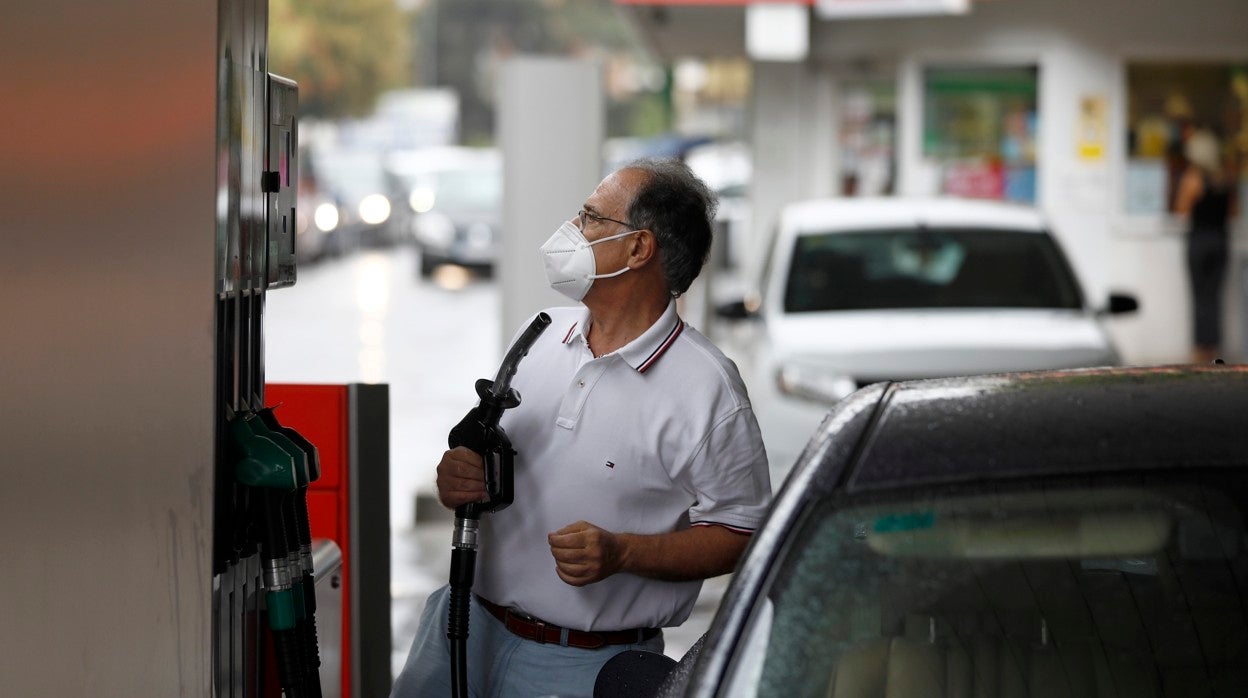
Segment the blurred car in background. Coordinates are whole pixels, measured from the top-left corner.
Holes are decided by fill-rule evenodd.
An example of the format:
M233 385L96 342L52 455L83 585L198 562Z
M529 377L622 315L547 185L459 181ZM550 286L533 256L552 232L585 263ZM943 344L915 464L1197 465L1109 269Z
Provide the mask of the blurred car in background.
M306 151L301 151L300 156L301 167L298 182L296 214L296 239L295 250L298 261L304 264L317 262L333 251L333 236L338 227L340 215L337 206L322 190L314 167L309 160L310 154Z
M385 165L392 197L399 202L395 214L396 227L419 248L419 269L422 276L429 276L439 264L451 263L490 273L496 260L501 233L503 180L501 153L497 149L448 146L392 153Z
M1248 408L1248 366L1201 366L1068 370L875 384L839 403L812 438L739 564L707 634L646 693L628 685L609 695L688 697L771 696L820 698L1021 696L1082 697L1240 696L1248 684L1248 620L1243 601L1248 591L1248 455L1241 437ZM652 654L629 658L634 677L646 666L669 666L671 659Z
M784 209L767 261L759 295L719 306L720 317L739 320L722 337L727 352L740 363L766 442L774 484L780 484L797 456L797 449L834 403L865 385L881 381L1119 364L1119 358L1101 322L1105 314L1134 311L1138 303L1129 296L1113 295L1105 306L1088 304L1069 263L1036 210L1003 203L964 200L881 198L824 200L792 204Z
M740 141L702 143L690 148L683 158L690 169L714 191L719 199L715 222L719 227L713 259L719 270L733 272L740 271L744 257L749 251L744 249L750 222L749 188L752 176L752 159L749 145Z
M339 213L335 204L318 194L300 195L296 212L296 239L295 248L297 259L300 263L315 263L330 253L331 238L336 230Z
M331 147L310 152L311 164L317 178L318 190L323 199L313 210L313 223L323 230L333 231L326 241L333 253L340 253L363 247L385 246L396 242L397 237L390 223L393 207L388 196L382 167L383 157L380 152L370 149ZM336 212L322 204L332 203Z

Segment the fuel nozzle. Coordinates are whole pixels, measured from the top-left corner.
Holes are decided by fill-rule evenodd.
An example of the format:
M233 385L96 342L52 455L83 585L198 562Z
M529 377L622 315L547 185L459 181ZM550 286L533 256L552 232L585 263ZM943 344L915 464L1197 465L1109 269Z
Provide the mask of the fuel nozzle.
M288 698L302 698L307 695L300 643L294 631L301 609L295 589L295 571L291 569L290 544L287 533L286 516L290 495L299 485L299 465L288 444L275 437L256 417L254 412L236 414L228 425L229 441L235 464L235 478L239 484L251 489L256 496L250 498L258 524L267 620L275 645L280 680Z
M319 452L316 446L294 429L281 424L274 413L274 408L270 407L257 412L258 420L269 432L271 438L295 457L298 488L288 498L290 504L286 515L290 565L296 605L296 633L302 646L305 680L312 698L321 696L319 669L321 665L315 615L316 611L315 582L310 524L307 502L308 485L320 478Z

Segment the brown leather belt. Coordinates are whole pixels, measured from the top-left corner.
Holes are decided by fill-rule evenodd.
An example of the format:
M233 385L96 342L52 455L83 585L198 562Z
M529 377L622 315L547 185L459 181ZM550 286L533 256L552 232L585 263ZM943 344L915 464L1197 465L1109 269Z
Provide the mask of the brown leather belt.
M504 607L477 596L477 601L512 633L522 638L542 643L556 644L585 649L597 649L609 645L631 644L643 642L656 636L660 630L656 628L642 628L605 632L581 631L563 628L520 613L510 608Z

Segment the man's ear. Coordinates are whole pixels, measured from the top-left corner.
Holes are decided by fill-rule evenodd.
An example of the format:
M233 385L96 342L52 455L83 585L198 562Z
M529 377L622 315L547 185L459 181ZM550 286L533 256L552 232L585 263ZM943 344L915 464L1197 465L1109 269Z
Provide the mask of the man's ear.
M640 268L656 258L658 250L657 239L650 229L643 229L634 237L630 247L629 264L634 268Z

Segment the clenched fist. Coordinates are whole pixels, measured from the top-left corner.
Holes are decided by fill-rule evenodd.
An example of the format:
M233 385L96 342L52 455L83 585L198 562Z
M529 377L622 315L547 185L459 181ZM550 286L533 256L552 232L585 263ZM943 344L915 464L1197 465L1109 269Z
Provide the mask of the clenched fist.
M583 521L579 521L548 535L548 542L555 561L557 574L565 582L574 586L584 586L604 579L618 572L624 567L625 546L618 535Z
M452 509L464 504L484 501L488 499L485 483L484 463L480 455L469 449L461 446L444 452L443 456L437 467L437 476L436 483L440 501L446 507Z

